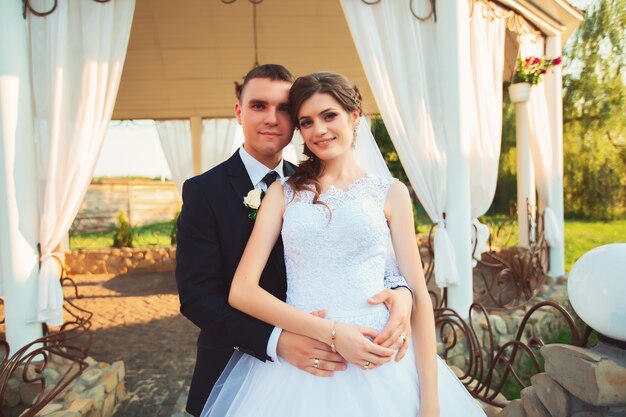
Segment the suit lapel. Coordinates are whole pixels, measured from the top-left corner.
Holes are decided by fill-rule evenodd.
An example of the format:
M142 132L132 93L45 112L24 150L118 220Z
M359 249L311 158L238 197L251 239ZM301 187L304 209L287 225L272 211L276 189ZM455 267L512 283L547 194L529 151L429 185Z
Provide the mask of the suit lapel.
M231 187L237 199L244 208L243 200L247 193L254 188L238 151L228 160L228 174ZM278 270L284 269L284 260L282 238L280 237L270 255L269 261L273 263ZM247 241L252 231L255 222L245 217L245 229L247 232L245 239ZM283 171L285 176L290 175L295 171L295 167L291 164L285 161L283 165ZM245 209L249 212L248 208Z
M236 199L237 203L236 205L241 208L241 219L239 221L241 225L242 240L247 241L252 230L254 222L246 216L250 213L250 209L243 204L244 198L253 187L253 186L237 150L227 162L227 167L228 179L232 193L232 198ZM231 213L234 214L239 212L239 211Z
M243 200L249 191L254 188L237 150L228 161L228 170L229 180L233 190L235 193L239 201L243 204Z

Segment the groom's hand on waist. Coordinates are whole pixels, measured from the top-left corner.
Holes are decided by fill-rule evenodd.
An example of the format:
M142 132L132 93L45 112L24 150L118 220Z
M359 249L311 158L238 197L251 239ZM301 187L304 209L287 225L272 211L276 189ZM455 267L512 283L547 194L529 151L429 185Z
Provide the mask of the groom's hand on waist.
M300 369L313 375L325 377L332 376L335 371L342 371L346 369L347 365L344 359L337 353L333 353L330 347L326 344L310 338L283 330L280 335L277 347L277 354L284 360ZM325 317L325 312L317 312L311 313L320 317Z
M371 304L379 304L384 303L387 307L390 313L389 321L383 330L375 337L374 342L382 346L399 351L396 355L396 361L400 361L406 354L408 349L411 332L411 317L413 298L411 291L405 287L401 287L393 290L386 289L372 297L367 301Z

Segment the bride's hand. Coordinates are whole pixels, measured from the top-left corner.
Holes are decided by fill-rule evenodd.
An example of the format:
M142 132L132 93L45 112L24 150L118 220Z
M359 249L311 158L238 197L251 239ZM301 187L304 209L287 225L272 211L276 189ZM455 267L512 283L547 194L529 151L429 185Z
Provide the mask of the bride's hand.
M354 364L362 369L373 369L391 360L395 351L391 349L375 344L370 338L375 338L377 334L376 330L369 328L356 326L344 323L335 323L335 347L338 353L349 362Z

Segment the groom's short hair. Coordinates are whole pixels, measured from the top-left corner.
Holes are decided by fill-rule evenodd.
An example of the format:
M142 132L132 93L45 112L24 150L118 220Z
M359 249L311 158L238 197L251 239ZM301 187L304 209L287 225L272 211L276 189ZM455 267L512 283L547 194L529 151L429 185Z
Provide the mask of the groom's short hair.
M284 66L277 64L264 64L254 68L247 73L242 84L235 82L236 98L240 101L244 88L250 80L257 78L266 78L275 81L285 81L290 83L294 83L294 77Z

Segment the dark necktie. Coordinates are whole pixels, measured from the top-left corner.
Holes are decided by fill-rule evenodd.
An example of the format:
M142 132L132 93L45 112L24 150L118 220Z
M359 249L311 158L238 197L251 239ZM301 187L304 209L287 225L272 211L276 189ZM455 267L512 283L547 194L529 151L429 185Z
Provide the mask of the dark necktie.
M274 171L270 171L263 177L262 182L266 184L267 189L275 182L278 176L278 173Z

